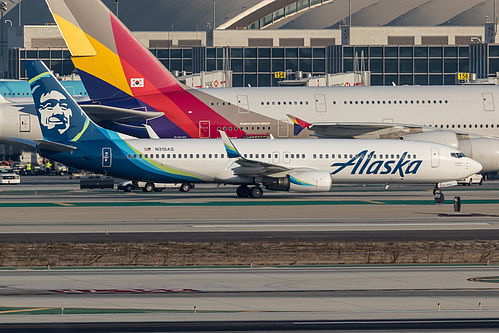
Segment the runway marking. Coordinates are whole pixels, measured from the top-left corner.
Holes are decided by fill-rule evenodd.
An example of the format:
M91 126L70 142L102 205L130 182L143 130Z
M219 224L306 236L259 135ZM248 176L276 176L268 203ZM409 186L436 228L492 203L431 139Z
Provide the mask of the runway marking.
M151 201L129 202L120 201L116 202L71 202L67 203L41 202L36 203L30 202L22 202L0 203L0 207L5 208L24 208L28 207L32 208L45 207L106 207L152 207L156 206L163 207L207 207L230 206L316 206L343 205L408 205L412 206L417 205L424 205L435 206L434 200L391 200L375 201L371 200L367 201L363 200L340 201L326 200L313 201L305 200L279 199L268 201L250 199L246 200L243 199L238 201L219 201L197 202L173 202ZM499 204L499 199L487 199L481 200L469 199L462 202L467 205L478 204ZM444 204L453 204L453 200L447 200Z
M26 312L35 311L50 310L55 308L31 308L29 309L20 309L14 310L0 311L0 314L13 313Z
M378 228L388 226L392 227L395 226L487 226L492 224L484 222L468 223L448 223L442 222L444 223L384 223L380 224L374 223L326 223L317 224L313 223L307 224L291 224L287 223L279 224L267 224L263 223L257 224L217 224L197 225L191 224L187 226L194 228L250 228L273 227L346 227L346 226L350 227L354 226L361 227L376 227Z
M469 280L467 281L476 282L495 283L499 283L499 276L493 276L491 277L479 277L467 279Z
M376 204L385 204L387 203L383 202L372 200L366 200L366 202Z
M79 289L67 289L51 290L47 290L50 292L68 294L104 294L127 293L180 293L199 292L199 290L189 289L163 289L158 289L85 289L87 290Z

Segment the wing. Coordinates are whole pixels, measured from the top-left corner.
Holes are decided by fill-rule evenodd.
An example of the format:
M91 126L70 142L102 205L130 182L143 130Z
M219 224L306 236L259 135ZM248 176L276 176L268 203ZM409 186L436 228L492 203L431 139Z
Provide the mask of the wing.
M152 111L144 111L120 108L101 105L80 105L81 107L95 123L99 123L103 121L112 121L116 123L124 124L138 122L157 118L163 116L164 114L160 112Z
M233 169L234 173L239 176L245 177L256 176L270 176L274 177L288 174L292 172L310 170L316 170L311 168L290 168L275 164L245 158L237 149L233 143L224 131L219 131L221 135L228 157L234 159L239 166Z
M434 127L429 127L417 125L398 123L380 122L322 122L310 123L288 114L287 116L291 119L294 124L294 134L297 135L305 128L313 132L313 136L325 138L337 138L376 139L398 139L407 135L416 134L424 132L429 132L441 130ZM457 132L453 129L452 131L457 135L469 135L469 133L461 132Z

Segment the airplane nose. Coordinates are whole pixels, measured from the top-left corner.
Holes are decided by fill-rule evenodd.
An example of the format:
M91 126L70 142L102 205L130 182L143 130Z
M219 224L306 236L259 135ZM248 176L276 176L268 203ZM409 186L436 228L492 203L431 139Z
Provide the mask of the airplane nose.
M467 158L468 160L469 169L470 173L474 174L479 173L483 169L482 165L478 162L470 158Z

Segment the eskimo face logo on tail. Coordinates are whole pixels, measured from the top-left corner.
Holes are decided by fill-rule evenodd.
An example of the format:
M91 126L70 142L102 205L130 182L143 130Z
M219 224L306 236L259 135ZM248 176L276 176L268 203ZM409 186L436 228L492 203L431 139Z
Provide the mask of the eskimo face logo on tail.
M402 178L406 175L417 173L423 161L421 160L405 160L408 154L406 151L401 156L398 161L394 160L378 160L372 161L376 151L368 152L368 150L364 150L357 154L347 162L341 163L341 162L332 164L331 167L339 167L330 174L334 175L352 166L351 174L393 174L391 175L398 173Z
M56 129L61 135L69 129L72 115L72 111L65 96L60 92L56 90L53 90L47 93L41 94L39 107L40 119L40 124L50 130Z

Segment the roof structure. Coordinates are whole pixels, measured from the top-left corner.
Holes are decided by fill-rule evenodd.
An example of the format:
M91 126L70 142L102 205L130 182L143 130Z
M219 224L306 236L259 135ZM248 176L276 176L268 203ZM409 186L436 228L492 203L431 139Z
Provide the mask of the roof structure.
M216 26L230 29L247 27L249 21L256 21L297 0L142 0L122 0L119 4L119 17L131 31L205 31L208 23L213 24L213 4L216 4ZM494 0L350 0L352 7L352 25L360 26L481 26L487 17L492 18ZM294 13L265 26L265 29L319 29L336 28L348 18L348 8L349 0L336 0ZM54 22L44 1L38 0L22 0L22 25L42 25ZM9 10L5 15L5 19L11 20L14 26L18 25L18 0L6 0ZM114 12L116 8L115 0L102 0Z

